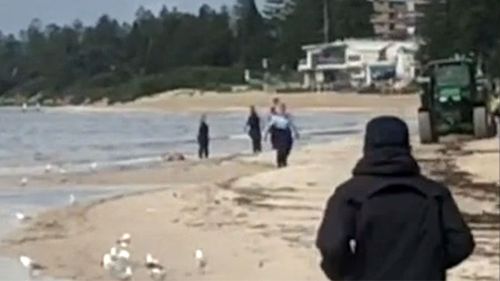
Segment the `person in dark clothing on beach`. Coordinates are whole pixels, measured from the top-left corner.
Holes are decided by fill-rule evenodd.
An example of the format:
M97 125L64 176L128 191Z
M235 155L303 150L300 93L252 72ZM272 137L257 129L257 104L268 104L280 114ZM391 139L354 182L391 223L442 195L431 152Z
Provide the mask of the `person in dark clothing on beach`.
M247 131L252 141L253 154L254 153L256 154L261 152L262 150L262 143L261 138L262 140L261 127L260 122L261 122L260 118L256 111L255 106L251 106L250 109L250 115L247 121L246 126Z
M269 129L270 139L272 149L275 150L277 149L277 145L276 130L275 126L271 126ZM276 106L275 108L274 106L270 108L270 114L268 120L268 122L270 122L272 118L278 114L277 111Z
M199 147L199 149L198 154L200 159L207 158L209 157L209 127L206 121L206 115L202 115L200 120L200 124L197 139Z
M265 130L265 140L272 129L274 128L276 151L276 160L278 168L286 167L288 164L288 158L290 154L291 150L293 146L294 137L298 139L299 135L298 130L294 123L292 118L287 112L286 105L281 103L279 114L272 116Z
M447 270L464 261L473 251L475 244L471 231L464 221L450 192L446 187L421 175L419 166L412 156L407 125L401 120L395 117L378 117L368 123L365 136L364 155L353 170L353 177L336 189L333 196L329 199L323 219L319 229L316 244L322 256L321 268L329 279L338 281L343 280L445 280Z

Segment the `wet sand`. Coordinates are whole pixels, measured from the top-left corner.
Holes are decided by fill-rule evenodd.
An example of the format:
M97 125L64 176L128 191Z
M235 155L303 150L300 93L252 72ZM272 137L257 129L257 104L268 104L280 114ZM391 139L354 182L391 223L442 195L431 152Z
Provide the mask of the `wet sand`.
M49 268L48 273L59 278L82 280L110 280L99 266L100 259L122 232L130 232L133 237L131 250L133 259L137 266L134 280L147 280L147 272L139 266L149 251L163 261L168 270L169 279L178 280L288 280L326 280L318 268L318 254L314 248L315 233L326 201L335 186L348 178L352 167L360 155L361 148L360 137L334 143L310 146L295 152L290 168L279 170L270 167L273 155L266 153L257 157L239 157L221 160L211 160L202 164L193 162L175 163L149 170L127 171L91 176L85 184L96 183L107 185L135 180L136 184L164 186L157 190L99 201L93 204L52 211L43 214L25 229L9 237L2 249L13 255L27 253L44 262ZM428 175L453 185L452 190L462 211L474 230L478 245L472 258L451 272L449 280L498 280L499 260L498 186L477 174L473 177L464 177L465 169L458 164L466 149L473 150L491 141L483 141L465 144L447 143L440 145L421 147L415 143L415 152ZM208 257L209 267L207 275L199 275L194 265L193 250L203 248ZM469 161L467 171L498 169L498 163L487 163L483 158L473 164Z

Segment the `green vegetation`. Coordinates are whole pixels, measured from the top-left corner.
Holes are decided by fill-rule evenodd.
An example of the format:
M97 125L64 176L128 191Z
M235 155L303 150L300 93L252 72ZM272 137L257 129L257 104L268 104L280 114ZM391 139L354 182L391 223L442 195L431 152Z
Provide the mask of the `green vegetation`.
M140 7L133 23L120 23L104 14L93 26L85 26L77 21L70 25L43 25L39 20L35 20L17 36L0 34L0 100L14 102L39 99L56 103L87 103L105 98L110 102L122 102L158 92L181 87L191 87L203 89L227 89L231 86L244 83L244 68L262 73L262 60L267 57L271 73L289 73L266 78L270 84L278 85L283 82L278 77L292 77L298 60L303 56L301 45L351 37L368 37L374 35L370 20L373 10L370 1L363 0L267 0L262 13L258 11L254 0L236 0L233 8L225 7L215 10L207 5L201 6L197 14L184 13L165 7L157 14ZM423 60L447 57L457 53L475 52L488 64L490 73L500 77L500 0L431 0L417 30L425 43L421 56ZM325 2L330 21L324 22ZM251 85L255 85L255 75L252 75Z
M491 75L499 77L500 75L500 1L496 0L479 0L475 1L465 0L431 0L431 4L427 6L424 16L419 24L420 34L425 44L421 51L422 60L427 60L444 58L452 56L455 54L472 54L476 57L480 58Z
M223 7L217 11L207 5L201 6L197 15L185 13L165 7L157 14L140 7L133 23L120 23L104 14L94 26L85 26L77 20L71 25L60 26L52 24L46 26L36 19L17 36L0 34L0 99L21 102L28 100L41 100L47 103L86 103L106 98L110 103L127 101L158 92L179 87L192 87L204 89L228 89L230 85L244 84L244 69L262 70L262 59L268 58L270 70L282 73L294 69L301 52L300 45L307 43L315 43L322 40L323 14L321 1L303 0L267 0L265 12L260 14L253 0L235 0L234 8ZM331 37L362 35L372 35L371 26L369 22L370 4L363 0L328 0L330 13L340 20L331 21ZM349 20L341 20L337 15L354 16Z

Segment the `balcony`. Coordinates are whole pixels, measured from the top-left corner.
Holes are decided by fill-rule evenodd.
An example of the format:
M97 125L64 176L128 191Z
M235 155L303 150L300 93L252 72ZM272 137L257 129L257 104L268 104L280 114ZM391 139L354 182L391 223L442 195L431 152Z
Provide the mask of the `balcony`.
M303 58L305 59L300 59L298 65L298 71L306 71L311 70L312 67L308 63L307 59Z

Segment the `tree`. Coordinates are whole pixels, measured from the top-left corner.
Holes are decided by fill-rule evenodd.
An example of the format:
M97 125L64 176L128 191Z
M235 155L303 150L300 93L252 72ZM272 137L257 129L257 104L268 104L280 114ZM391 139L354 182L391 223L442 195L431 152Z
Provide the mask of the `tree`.
M240 63L246 67L256 67L261 64L261 60L269 56L271 48L271 41L263 18L258 10L254 0L238 0L234 10L236 21L236 31L237 49Z

